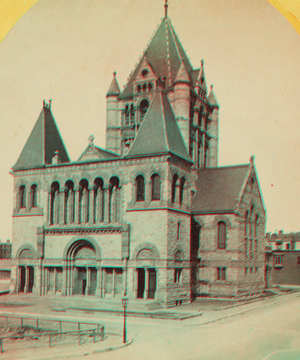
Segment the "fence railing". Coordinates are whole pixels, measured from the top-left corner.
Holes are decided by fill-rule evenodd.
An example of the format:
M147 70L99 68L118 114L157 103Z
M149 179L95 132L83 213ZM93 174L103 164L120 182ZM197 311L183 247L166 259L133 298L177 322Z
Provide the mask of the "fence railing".
M14 340L28 338L35 338L49 337L49 347L53 347L53 338L59 335L69 334L70 335L74 334L74 335L78 334L79 345L81 345L82 335L87 334L92 334L93 338L93 344L98 336L102 341L105 336L105 329L103 325L98 324L94 323L77 321L65 320L59 320L42 318L13 316L14 315L0 315L0 318L5 318L5 326L7 327L9 323L7 319L16 319L20 321L21 327L24 327L24 320L31 320L35 321L35 326L37 330L41 330L40 322L53 322L58 324L59 331L52 331L47 333L35 334L37 333L32 334L19 336L15 335L11 335L0 338L0 349L1 353L5 351L3 349L4 339L12 339ZM63 331L63 324L77 324L78 330L74 331ZM84 325L93 326L93 329L82 329L81 326Z

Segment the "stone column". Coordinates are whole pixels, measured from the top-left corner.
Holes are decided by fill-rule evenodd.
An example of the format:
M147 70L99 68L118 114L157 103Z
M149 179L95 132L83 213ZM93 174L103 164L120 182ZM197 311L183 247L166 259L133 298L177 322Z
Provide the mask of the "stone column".
M79 224L79 210L80 212L79 205L79 189L75 189L77 190L74 190L74 196L75 198L74 205L75 203L74 208L74 222L75 224Z
M102 268L102 298L105 298L105 294L106 278L106 273L105 269Z
M205 161L206 145L206 135L204 132L202 135L202 152L201 167L203 167L204 169L205 165Z
M25 284L24 293L27 293L28 292L29 282L29 268L28 266L24 266L25 268Z
M56 293L56 289L57 281L56 277L57 273L57 269L58 268L54 267L54 282L53 291L53 295L57 294Z
M111 200L110 209L111 207L110 216L110 222L115 222L116 206L116 188L117 187L113 186L111 188Z
M42 260L40 257L39 271L39 294L40 296L43 295L43 267Z
M52 225L51 218L52 211L51 210L52 206L51 208L51 199L52 195L51 197L52 192L50 191L49 190L48 197L48 225Z
M87 283L86 282L85 296L88 296L89 295L90 285L91 270L88 266L86 269Z
M59 214L58 222L60 225L64 225L65 223L65 190L60 191L62 192L58 192L58 200L59 198L58 204L59 210L58 214Z
M145 203L148 204L151 202L152 198L151 189L152 191L151 186L152 182L151 180L147 182L145 182Z
M93 187L92 186L89 190L89 224L91 224L95 223L95 211L94 206L95 202L94 200L95 192L95 188Z
M145 288L144 299L147 300L148 300L149 290L149 269L147 268L145 268Z
M116 275L115 268L113 268L113 282L112 291L112 295L113 299L115 297L116 281Z
M102 267L98 267L97 270L97 285L96 289L95 294L97 297L102 298Z
M108 223L109 221L109 188L105 188L104 191L104 223Z
M67 267L65 264L63 267L63 279L62 294L63 296L67 296L68 295L67 292Z
M135 301L137 298L137 290L138 274L138 269L136 268L137 269L133 269L133 283L134 297Z
M46 273L46 269L48 268L44 267L43 268L43 295L46 295L47 291L47 284Z

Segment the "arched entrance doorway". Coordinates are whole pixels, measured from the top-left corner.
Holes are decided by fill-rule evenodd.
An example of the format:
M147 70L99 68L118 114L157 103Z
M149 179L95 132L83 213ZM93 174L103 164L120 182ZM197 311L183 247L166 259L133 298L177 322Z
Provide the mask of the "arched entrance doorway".
M68 251L67 256L68 262L70 266L69 270L70 272L69 280L70 288L70 294L77 295L95 295L97 284L96 252L95 248L93 244L86 240L79 240L72 244Z
M152 251L153 250L147 249L142 249L137 255L137 299L155 299L156 287L156 277L155 260L155 256Z
M22 250L19 256L19 270L18 281L19 287L18 292L31 293L33 292L34 282L34 267L29 265L33 257L31 250L27 249L23 249L25 250Z

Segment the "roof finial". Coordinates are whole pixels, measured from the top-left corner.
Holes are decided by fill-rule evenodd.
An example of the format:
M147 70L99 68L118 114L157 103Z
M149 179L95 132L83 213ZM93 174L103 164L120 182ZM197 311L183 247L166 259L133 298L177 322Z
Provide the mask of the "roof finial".
M115 77L116 77L117 72L115 70L113 73L114 78Z
M165 6L164 4L165 12L165 18L167 18L168 4L168 0L165 0Z
M88 138L89 144L92 146L94 146L93 142L95 137L94 136L92 133Z

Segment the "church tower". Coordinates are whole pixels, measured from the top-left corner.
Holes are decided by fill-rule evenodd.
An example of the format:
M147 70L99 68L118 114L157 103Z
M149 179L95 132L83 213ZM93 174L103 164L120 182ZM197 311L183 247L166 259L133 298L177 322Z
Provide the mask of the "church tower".
M207 95L207 91L203 60L199 69L193 69L168 16L168 5L166 0L165 7L165 15L152 39L143 54L139 62L130 76L124 90L120 92L115 73L107 94L107 112L106 149L122 156L126 155L130 150L150 105L159 89L163 89L167 96L179 128L185 146L190 158L194 163L195 168L216 167L218 163L218 112L219 106L213 92Z

